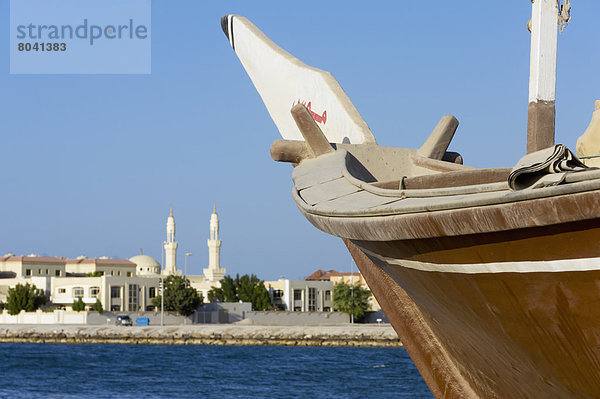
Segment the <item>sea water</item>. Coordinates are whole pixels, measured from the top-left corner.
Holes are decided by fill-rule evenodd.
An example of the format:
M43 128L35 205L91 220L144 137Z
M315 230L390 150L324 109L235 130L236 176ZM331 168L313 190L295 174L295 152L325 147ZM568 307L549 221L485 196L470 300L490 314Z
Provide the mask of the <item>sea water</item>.
M125 345L0 344L0 365L1 369L0 398L285 398L429 398L433 397L403 348L346 348L310 347Z

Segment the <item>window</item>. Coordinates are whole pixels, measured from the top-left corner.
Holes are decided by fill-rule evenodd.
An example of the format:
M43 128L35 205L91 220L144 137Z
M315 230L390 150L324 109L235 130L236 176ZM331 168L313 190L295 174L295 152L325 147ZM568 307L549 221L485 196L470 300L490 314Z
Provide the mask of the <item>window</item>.
M61 275L61 271L59 270L55 270L55 276L60 276Z
M294 311L301 311L301 307L300 306L296 306L295 308L294 306Z
M42 269L38 269L38 275L42 275Z
M324 307L323 310L325 312L331 312L331 308L329 307Z
M121 271L118 271L118 276L121 276Z
M330 290L326 290L325 293L325 301L330 301L331 299L331 292Z
M73 297L83 297L84 295L84 291L83 287L74 287L73 290Z
M156 297L156 287L150 287L148 293L149 298L153 298Z
M120 298L121 296L121 287L119 286L112 286L111 289L111 298Z
M132 272L127 272L126 276L127 274L127 277L131 277L132 276Z
M32 272L32 270L30 269L26 269L25 271L25 275L27 276L31 276Z
M46 275L49 275L49 269L46 269L45 272Z
M283 290L274 290L273 293L273 299L276 300L281 300L281 299L283 296Z
M99 287L91 287L90 290L90 297L95 297L97 298L100 292L100 291Z
M316 288L309 288L308 291L308 310L311 311L315 311L316 309Z
M64 288L59 288L58 291L59 294L64 294L66 293L66 289Z
M302 290L298 289L294 289L294 300L301 300L302 298Z
M129 284L128 287L128 311L135 311L139 310L138 307L138 285L136 284Z

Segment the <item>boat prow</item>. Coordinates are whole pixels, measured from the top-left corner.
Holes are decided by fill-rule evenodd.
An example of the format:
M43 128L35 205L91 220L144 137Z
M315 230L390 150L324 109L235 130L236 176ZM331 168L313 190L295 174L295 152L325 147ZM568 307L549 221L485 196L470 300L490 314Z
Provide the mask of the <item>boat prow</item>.
M298 103L305 104L330 142L339 143L343 142L356 144L375 143L375 139L369 128L339 84L330 73L307 65L275 44L246 18L236 15L224 15L221 20L221 26L235 52L260 95L271 117L285 140L301 140L302 136L290 115L291 108Z
M228 15L222 19L223 29L265 103L283 138L272 143L271 154L275 160L293 163L293 197L302 214L318 229L343 239L368 284L436 398L600 398L600 245L600 169L588 168L564 146L541 145L553 141L554 101L548 101L547 86L534 84L530 107L530 132L543 132L544 140L530 142L533 149L513 168L479 169L463 165L461 156L447 149L459 123L455 117L444 116L420 149L383 147L376 144L372 134L339 85L330 74L308 66L278 47L244 17ZM555 7L555 2L535 2L534 10L545 17L543 27L536 19L532 24L533 36L556 23ZM532 68L540 82L550 69ZM546 47L537 48L545 56Z

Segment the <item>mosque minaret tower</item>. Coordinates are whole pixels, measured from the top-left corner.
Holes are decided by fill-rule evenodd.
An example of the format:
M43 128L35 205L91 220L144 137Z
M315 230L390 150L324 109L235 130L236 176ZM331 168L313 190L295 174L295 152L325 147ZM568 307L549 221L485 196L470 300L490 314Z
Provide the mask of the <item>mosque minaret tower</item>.
M170 209L170 214L167 220L166 231L167 229L167 240L163 243L165 254L165 267L164 274L170 275L177 274L176 263L176 255L178 244L175 240L175 223L173 215L172 205Z
M209 251L209 266L203 270L206 281L217 281L222 280L226 272L226 269L220 267L220 251L221 241L219 238L219 223L218 216L216 212L216 204L214 204L210 220L210 234L207 243Z

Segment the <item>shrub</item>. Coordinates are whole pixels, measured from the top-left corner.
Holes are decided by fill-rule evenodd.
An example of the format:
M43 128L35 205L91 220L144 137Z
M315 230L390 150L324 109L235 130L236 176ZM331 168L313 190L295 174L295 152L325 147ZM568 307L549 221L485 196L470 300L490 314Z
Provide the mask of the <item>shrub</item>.
M103 313L104 310L101 302L100 302L97 298L95 303L91 308L91 310L98 312L99 314Z
M6 307L11 315L17 315L23 310L30 312L36 311L47 302L47 298L42 290L33 285L27 283L24 285L18 284L13 288L9 288L7 298Z
M78 311L76 312L84 311L85 309L85 304L82 299L81 297L78 297L76 301L74 301L72 307L73 311Z

